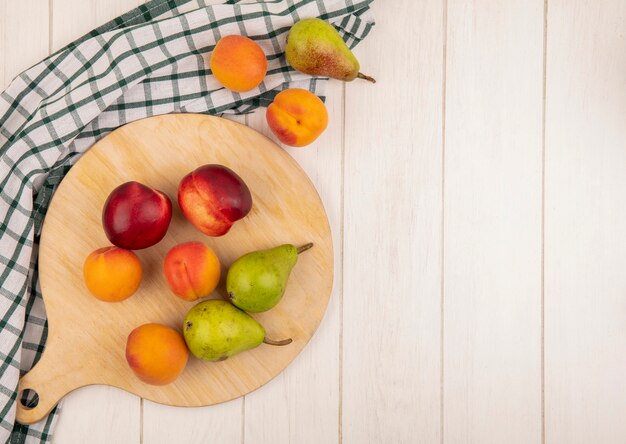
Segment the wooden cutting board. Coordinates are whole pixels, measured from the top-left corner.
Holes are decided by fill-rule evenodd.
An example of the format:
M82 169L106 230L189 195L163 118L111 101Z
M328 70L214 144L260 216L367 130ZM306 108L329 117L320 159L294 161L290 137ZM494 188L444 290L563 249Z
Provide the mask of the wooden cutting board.
M149 118L121 127L94 145L69 172L54 196L46 217L41 238L39 266L40 282L49 321L49 334L45 350L39 363L19 381L19 390L35 390L40 399L36 407L28 409L18 402L17 420L28 425L43 418L64 395L77 388L93 384L104 384L121 388L149 400L175 406L205 406L233 399L255 390L281 372L298 354L310 339L323 317L330 295L333 277L333 259L331 233L323 205L312 183L293 159L270 140L246 126L224 119L201 115L179 114ZM283 347L273 347L265 344L220 363L203 362L191 355L185 370L175 382L165 386L151 386L139 381L125 361L126 336L136 327L147 322L162 323L181 331L184 315L196 303L183 301L170 293L162 274L162 261L167 251L176 244L194 240L202 241L214 249L222 263L222 280L213 297L223 297L226 272L229 265L242 254L287 243L298 245L313 241L315 247L301 255L291 275L283 300L273 310L253 316L265 326L270 338L293 338L293 343ZM142 261L144 274L140 288L130 299L116 303L102 302L89 295L82 277L83 261L92 250L109 245L101 225L102 207L109 193L118 185L131 179L163 191L172 199L174 212L167 236L156 246L136 252ZM222 164L236 171L250 187L254 206L246 218L236 223L226 236L214 238L201 234L182 215L176 201L178 182L189 172L206 163Z

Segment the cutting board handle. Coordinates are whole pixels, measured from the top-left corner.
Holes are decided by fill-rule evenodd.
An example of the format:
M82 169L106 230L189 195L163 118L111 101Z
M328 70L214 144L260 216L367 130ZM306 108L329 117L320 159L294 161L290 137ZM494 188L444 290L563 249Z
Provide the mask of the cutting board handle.
M33 424L45 418L59 401L69 392L85 384L81 384L81 379L74 374L67 374L58 375L58 369L54 368L46 357L52 355L47 348L39 362L27 373L19 380L17 400L16 399L17 409L16 418L19 423L26 424ZM38 404L34 407L23 406L21 400L23 391L27 389L34 390L38 396Z

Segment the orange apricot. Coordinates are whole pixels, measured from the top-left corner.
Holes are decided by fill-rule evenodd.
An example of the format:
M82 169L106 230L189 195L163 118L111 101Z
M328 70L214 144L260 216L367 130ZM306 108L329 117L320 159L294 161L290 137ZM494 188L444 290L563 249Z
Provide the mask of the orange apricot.
M209 295L217 286L221 272L219 260L211 248L200 242L187 242L175 246L165 255L163 270L168 285L175 295L187 301L192 301Z
M156 323L148 323L135 328L128 336L125 354L128 364L137 377L144 382L153 385L164 385L173 382L185 368L188 359L189 351L182 335L172 328Z
M308 91L303 89L294 88L282 91L275 98L272 104L267 108L266 115L267 122L271 130L282 143L296 147L301 147L312 143L326 129L328 122L328 115L326 107L320 98Z
M229 35L220 39L216 45L210 57L210 67L213 74L218 81L225 87L230 90L238 92L245 92L253 89L259 85L266 75L267 69L267 59L261 47L254 41L246 37L239 35Z
M134 252L117 247L111 246L96 250L87 257L83 266L83 274L85 283L91 294L101 301L116 302L129 298L138 289L142 276L142 266L138 257Z

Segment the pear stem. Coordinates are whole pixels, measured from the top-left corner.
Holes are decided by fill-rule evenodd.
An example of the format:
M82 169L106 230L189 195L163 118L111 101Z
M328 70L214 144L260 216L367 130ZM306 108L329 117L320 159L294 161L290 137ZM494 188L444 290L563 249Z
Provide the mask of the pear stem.
M357 76L359 79L363 79L368 81L372 83L376 83L376 80L372 77L359 72L357 75Z
M290 344L293 340L290 338L282 340L278 340L278 341L270 339L266 337L265 337L263 341L264 343L275 346L284 346Z
M297 248L297 254L301 254L303 252L308 250L313 247L314 244L312 243L308 243Z

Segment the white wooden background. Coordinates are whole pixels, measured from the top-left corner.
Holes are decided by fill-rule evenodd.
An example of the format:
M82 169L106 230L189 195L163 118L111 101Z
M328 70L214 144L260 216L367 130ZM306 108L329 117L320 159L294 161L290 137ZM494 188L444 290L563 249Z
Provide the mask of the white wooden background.
M67 396L55 434L54 443L243 443L247 444L312 443L626 443L626 0L376 0L377 27L356 51L364 68L380 82L330 83L329 94L330 128L313 147L289 151L307 171L323 197L335 237L336 283L328 312L312 342L285 372L255 393L222 405L192 409L164 407L108 387L86 387ZM14 75L85 32L137 5L141 0L0 0L0 82L6 86ZM262 114L247 117L248 125L267 133Z

